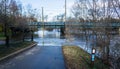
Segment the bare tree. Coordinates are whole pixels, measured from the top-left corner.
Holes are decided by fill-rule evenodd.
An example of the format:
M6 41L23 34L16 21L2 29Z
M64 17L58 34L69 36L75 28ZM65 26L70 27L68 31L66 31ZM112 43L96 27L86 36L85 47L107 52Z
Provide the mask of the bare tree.
M108 65L109 63L109 58L110 52L109 54L110 50L109 51L110 47L110 43L113 36L112 34L113 34L114 29L112 25L113 25L114 21L117 21L119 19L120 13L119 14L120 9L119 11L120 1L118 0L76 0L76 1L73 7L72 11L74 15L76 20L77 20L77 23L74 22L74 24L78 24L79 26L80 27L75 29L75 27L76 26L72 25L74 28L72 28L72 29L76 30L72 32L79 31L83 32L82 35L78 32L79 35L77 36L81 36L85 38L86 42L86 43L91 42L93 42L93 47L98 47L95 49L99 50L98 52L102 54L101 56L105 61Z

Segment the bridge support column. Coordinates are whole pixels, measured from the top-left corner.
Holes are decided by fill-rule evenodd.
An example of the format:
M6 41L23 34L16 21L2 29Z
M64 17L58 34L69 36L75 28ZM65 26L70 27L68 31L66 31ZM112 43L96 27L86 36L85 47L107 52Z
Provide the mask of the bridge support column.
M120 34L120 26L119 28L119 36Z
M60 37L63 38L65 37L65 29L66 28L62 27L60 29Z
M120 35L120 28L118 28L120 27L116 28L116 31L117 35Z

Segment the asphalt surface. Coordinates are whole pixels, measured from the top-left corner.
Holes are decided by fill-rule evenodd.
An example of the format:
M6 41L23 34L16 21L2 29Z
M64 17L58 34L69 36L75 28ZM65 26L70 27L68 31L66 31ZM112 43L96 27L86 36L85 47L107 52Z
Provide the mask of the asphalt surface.
M66 69L65 66L64 59L62 53L62 47L60 46L37 46L33 48L14 57L15 58L12 58L3 63L0 63L0 69Z

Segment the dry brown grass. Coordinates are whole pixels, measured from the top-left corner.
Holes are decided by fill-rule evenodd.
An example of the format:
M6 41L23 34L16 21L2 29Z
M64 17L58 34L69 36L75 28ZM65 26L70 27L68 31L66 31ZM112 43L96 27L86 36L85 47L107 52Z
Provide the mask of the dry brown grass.
M89 54L79 47L75 46L63 46L62 48L64 56L67 69L104 69L108 69L108 67L102 63L100 59L96 58L95 61L95 63L94 68L93 68L90 66L91 62L91 58L90 54Z

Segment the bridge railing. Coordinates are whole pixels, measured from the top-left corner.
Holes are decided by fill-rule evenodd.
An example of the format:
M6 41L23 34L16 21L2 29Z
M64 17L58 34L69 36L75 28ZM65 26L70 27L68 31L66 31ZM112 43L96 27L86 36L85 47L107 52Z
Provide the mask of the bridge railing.
M104 23L97 23L95 26L94 24L90 22L86 23L79 23L73 22L71 23L66 23L69 25L75 26L78 27L76 26L81 27L89 27L87 28L92 27L90 28L95 27L120 27L120 23L106 23L108 24ZM42 25L49 26L64 26L66 24L64 22L43 22L45 23L41 22L31 22L33 23L29 23L29 25L33 26L37 25L35 26L44 26Z

